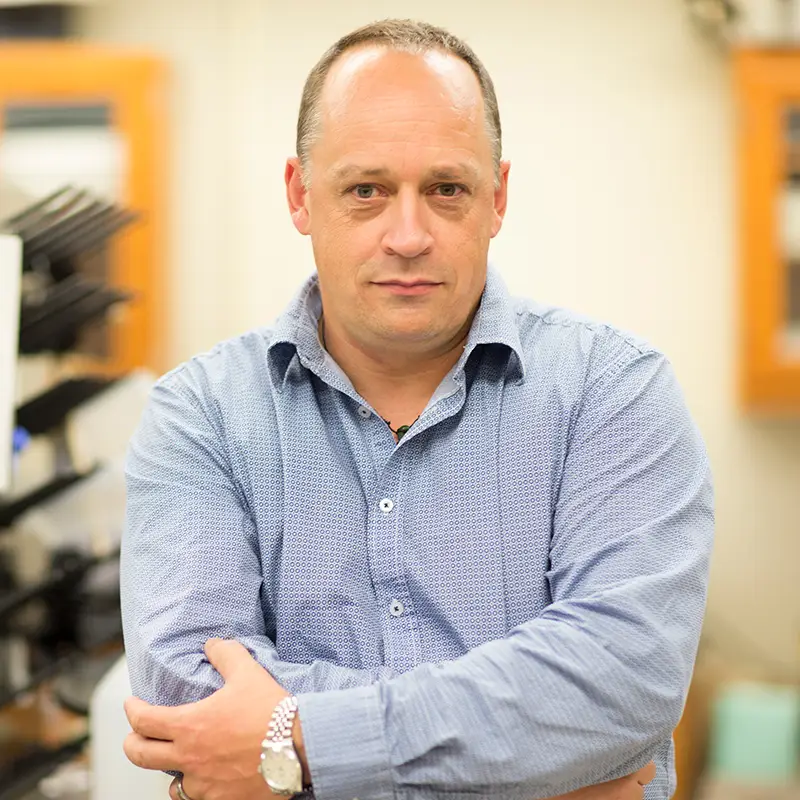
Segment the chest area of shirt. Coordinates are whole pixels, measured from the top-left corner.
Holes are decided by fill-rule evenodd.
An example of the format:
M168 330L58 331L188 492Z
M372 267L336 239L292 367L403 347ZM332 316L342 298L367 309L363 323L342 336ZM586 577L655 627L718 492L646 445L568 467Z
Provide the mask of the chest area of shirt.
M500 397L475 397L428 429L395 447L383 421L345 398L307 397L283 413L280 459L271 458L272 469L261 474L258 462L251 464L252 509L261 539L265 594L283 657L301 660L324 656L359 667L389 663L401 670L420 662L455 657L537 615L549 604L547 573L553 508L565 438L557 418L532 426L519 416L504 413Z

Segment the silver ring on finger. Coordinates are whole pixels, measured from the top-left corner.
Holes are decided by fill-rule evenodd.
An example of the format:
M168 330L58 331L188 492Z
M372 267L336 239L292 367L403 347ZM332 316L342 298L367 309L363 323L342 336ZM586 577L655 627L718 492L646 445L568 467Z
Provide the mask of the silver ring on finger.
M178 797L182 800L193 800L185 792L182 784L183 778L179 777L176 783L176 790Z

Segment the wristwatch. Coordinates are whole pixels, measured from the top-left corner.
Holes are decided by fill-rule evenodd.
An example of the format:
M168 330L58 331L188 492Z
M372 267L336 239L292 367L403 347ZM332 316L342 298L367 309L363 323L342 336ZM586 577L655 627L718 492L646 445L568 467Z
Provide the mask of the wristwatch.
M286 696L274 709L267 734L262 743L259 771L272 792L278 795L289 797L303 792L302 765L293 743L292 730L298 707L297 699L293 696Z

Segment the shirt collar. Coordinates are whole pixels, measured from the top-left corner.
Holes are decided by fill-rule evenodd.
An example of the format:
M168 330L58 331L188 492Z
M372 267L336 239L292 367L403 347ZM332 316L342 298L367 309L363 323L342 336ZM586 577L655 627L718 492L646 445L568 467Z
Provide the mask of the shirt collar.
M318 326L322 306L317 274L313 273L305 282L272 329L267 355L268 364L275 387L282 387L289 367L296 353L302 365L318 372L325 360L325 352L319 339ZM464 351L454 370L454 374L462 371L471 354L480 345L504 345L510 353L509 367L519 382L524 381L526 369L519 333L515 305L502 279L493 267L489 266L483 294L469 333Z

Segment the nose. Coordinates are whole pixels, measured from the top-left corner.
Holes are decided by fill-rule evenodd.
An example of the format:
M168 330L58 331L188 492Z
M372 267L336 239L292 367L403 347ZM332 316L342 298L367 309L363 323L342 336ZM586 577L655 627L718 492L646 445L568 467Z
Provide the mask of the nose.
M382 240L383 249L388 254L410 259L426 254L432 249L433 239L428 226L427 211L424 201L415 190L409 188L408 191L400 190L387 212L388 224Z

